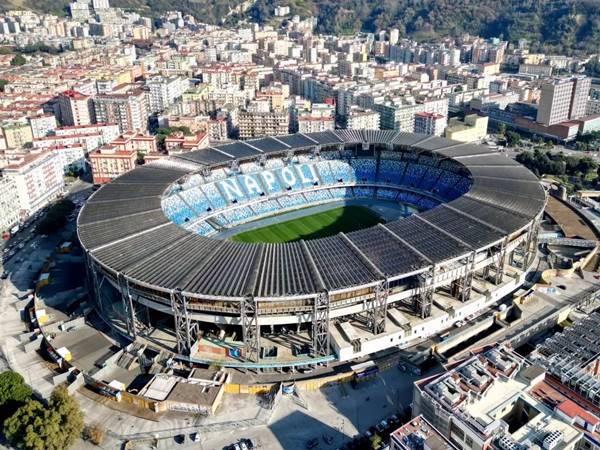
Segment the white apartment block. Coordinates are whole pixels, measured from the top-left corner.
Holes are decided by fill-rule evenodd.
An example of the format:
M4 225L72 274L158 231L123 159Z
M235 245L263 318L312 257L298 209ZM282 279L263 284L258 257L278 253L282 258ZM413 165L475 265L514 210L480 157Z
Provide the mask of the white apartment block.
M352 108L346 116L348 129L369 129L376 130L380 129L380 116L378 112L370 110L365 110L358 108Z
M1 176L0 179L0 232L8 231L14 226L19 223L20 217L19 213L20 209L19 199L18 199L15 182L11 177Z
M58 128L54 131L56 136L65 137L82 135L99 134L101 135L101 145L107 144L117 138L120 134L119 126L114 123L99 123L95 124L82 126L67 126Z
M420 112L415 114L415 121L414 132L416 133L439 136L443 134L447 124L447 117L437 113Z
M310 116L302 116L297 119L298 132L303 133L310 133L331 130L335 129L335 119L332 117L317 117L308 115Z
M71 171L77 172L86 170L85 157L86 152L84 146L80 143L76 144L66 145L54 147L51 149L60 157L60 164L62 167L65 174Z
M53 148L59 146L66 146L78 144L82 144L86 154L98 148L104 144L104 140L102 134L97 132L77 134L63 136L55 135L48 136L33 140L33 148L44 149Z
M15 184L21 217L28 216L42 208L55 199L61 194L64 188L63 169L59 155L51 150L43 150L38 153L31 153L19 155L2 169L5 176L13 180Z
M170 106L174 104L177 99L181 97L184 92L190 87L188 79L180 77L167 78L162 76L156 76L149 79L146 84L150 91L150 112L162 112Z
M31 129L33 138L40 138L48 135L52 132L57 128L57 124L55 116L50 114L44 114L42 115L29 117L28 119Z

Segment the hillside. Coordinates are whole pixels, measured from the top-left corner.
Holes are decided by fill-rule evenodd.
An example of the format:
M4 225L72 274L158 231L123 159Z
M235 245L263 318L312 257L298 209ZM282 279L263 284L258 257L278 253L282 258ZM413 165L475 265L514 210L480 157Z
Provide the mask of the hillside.
M252 12L254 19L259 21L268 20L275 5L289 5L294 13L302 15L315 14L319 20L318 30L327 33L352 33L359 30L370 31L393 27L399 28L402 36L410 36L420 41L444 36L459 36L465 33L487 37L498 36L514 41L524 38L531 42L535 50L553 51L560 53L588 52L595 53L600 52L600 0L510 0L502 3L496 0L284 0L257 0Z
M369 31L393 27L399 28L402 36L409 36L419 40L426 40L444 36L459 36L465 33L487 37L498 36L514 41L524 38L532 43L533 50L570 54L579 52L600 53L600 0L510 0L501 4L496 0L256 0L255 4L246 15L259 22L270 22L275 5L290 5L293 14L304 16L315 15L319 20L318 31L326 33L353 33L360 30ZM172 9L178 9L205 22L216 23L226 16L232 6L240 4L242 0L111 0L112 5L135 10L145 14L155 16ZM65 13L68 0L6 0L0 3L0 9L25 8L54 13Z
M111 6L120 7L129 10L134 10L148 16L155 17L167 11L175 9L194 16L202 21L210 23L216 23L224 17L228 15L230 8L242 3L242 0L179 0L175 1L171 0L110 0ZM39 12L50 13L60 15L66 15L68 12L68 5L72 0L5 0L0 3L0 11L4 11L12 9L30 9Z

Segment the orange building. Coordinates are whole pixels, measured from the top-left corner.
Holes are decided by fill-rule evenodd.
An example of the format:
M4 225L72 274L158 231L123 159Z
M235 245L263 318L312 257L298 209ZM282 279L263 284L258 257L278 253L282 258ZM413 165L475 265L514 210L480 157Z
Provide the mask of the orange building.
M108 144L89 154L89 157L92 169L93 182L96 184L106 183L131 170L135 167L137 156L137 150L133 149L126 150L118 148L112 144Z

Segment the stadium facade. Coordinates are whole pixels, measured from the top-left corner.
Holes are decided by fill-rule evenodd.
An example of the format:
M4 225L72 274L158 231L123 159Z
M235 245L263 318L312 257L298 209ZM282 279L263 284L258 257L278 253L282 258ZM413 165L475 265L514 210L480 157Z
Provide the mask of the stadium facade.
M201 340L208 336L231 347L227 357L218 359L220 364L247 367L304 366L336 360L349 360L391 347L403 347L437 333L491 308L499 299L521 285L535 257L539 225L547 197L536 177L517 162L481 146L461 143L438 137L379 130L339 130L316 133L271 137L227 144L171 157L131 171L95 192L78 216L78 235L86 254L91 291L102 316L131 338L147 338L159 327L163 336L171 336L175 354L199 362L215 362L201 350ZM412 205L420 212L366 229L324 238L280 244L234 242L218 237L221 231L255 219L314 205L349 199L372 199ZM288 343L292 351L284 356L268 352L274 342Z

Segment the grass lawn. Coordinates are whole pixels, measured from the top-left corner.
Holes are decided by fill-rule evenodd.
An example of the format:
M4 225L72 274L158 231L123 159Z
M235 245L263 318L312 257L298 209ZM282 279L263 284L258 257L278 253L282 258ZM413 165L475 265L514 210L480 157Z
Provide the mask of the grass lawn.
M342 232L349 232L368 227L384 222L379 216L367 207L353 205L337 208L307 216L243 232L232 237L231 240L241 242L257 242L278 243L296 241L302 239L313 239L332 235Z

